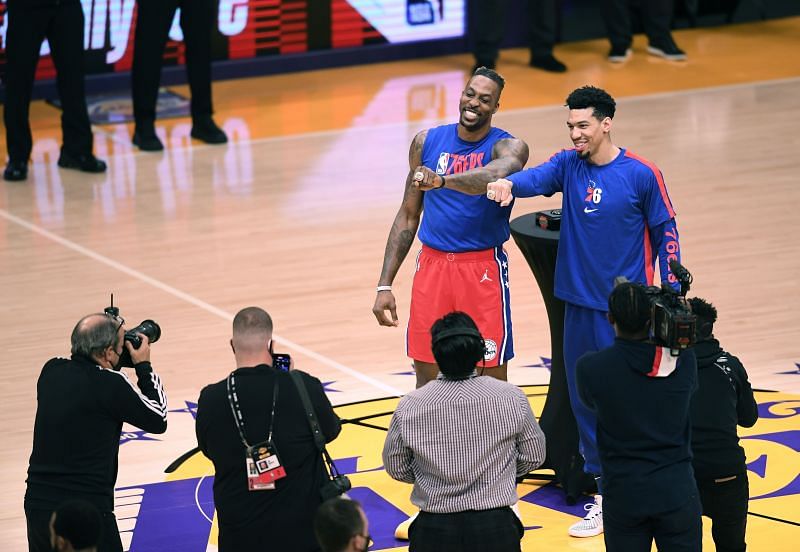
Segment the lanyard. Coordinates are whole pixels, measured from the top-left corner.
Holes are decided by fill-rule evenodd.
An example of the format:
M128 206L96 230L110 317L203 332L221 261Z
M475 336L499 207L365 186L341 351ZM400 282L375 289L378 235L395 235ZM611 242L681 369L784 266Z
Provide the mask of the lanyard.
M245 447L249 449L251 447L246 440L244 422L239 404L234 375L232 372L227 379L227 389L228 399L241 440ZM279 389L278 380L276 376L274 384L272 405L268 437L266 441L271 443L272 439L273 427L276 405Z

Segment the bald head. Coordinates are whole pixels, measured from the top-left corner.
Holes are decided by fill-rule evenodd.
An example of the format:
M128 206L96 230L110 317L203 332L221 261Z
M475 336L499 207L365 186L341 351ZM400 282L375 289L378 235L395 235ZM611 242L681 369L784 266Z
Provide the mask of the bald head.
M266 350L267 343L271 340L273 327L271 318L267 312L258 307L248 307L238 312L233 321L233 330L232 343L236 352L249 353Z
M85 316L77 323L72 332L71 339L71 351L73 355L81 355L92 358L102 354L108 347L117 347L119 334L118 330L120 323L112 317L102 313L96 313Z

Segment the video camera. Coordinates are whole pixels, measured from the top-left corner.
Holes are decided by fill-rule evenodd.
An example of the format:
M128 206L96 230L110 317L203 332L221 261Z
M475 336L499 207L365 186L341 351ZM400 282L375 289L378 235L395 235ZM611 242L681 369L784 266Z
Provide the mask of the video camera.
M669 284L663 282L661 287L647 285L645 289L650 300L651 312L650 335L649 342L659 346L669 348L673 356L677 356L680 351L692 346L695 342L696 317L693 313L685 297L689 289L693 279L688 270L675 260L670 260L669 265L672 273L680 284L680 292L675 291ZM618 276L614 281L614 287L628 281L624 276Z
M134 349L138 349L142 343L142 338L137 334L142 334L146 336L151 344L159 340L161 333L160 327L154 320L146 319L137 326L125 332L124 336L124 340L130 342ZM117 369L121 367L133 367L134 365L129 352L124 346ZM104 313L124 323L124 319L119 315L119 308L113 305L113 294L111 294L111 299L110 306L105 308Z

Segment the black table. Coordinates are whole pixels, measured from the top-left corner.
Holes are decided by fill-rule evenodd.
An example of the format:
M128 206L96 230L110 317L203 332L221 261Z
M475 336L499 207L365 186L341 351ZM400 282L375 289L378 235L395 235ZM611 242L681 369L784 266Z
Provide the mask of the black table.
M557 479L564 489L568 503L574 503L581 493L592 491L595 485L592 477L583 472L583 460L578 450L578 435L576 422L570 404L563 357L564 302L554 296L554 278L560 231L540 227L537 222L545 214L554 215L557 210L521 215L510 222L511 235L531 268L540 289L548 315L551 339L551 371L548 393L539 422L547 438L547 456L544 467L553 469Z

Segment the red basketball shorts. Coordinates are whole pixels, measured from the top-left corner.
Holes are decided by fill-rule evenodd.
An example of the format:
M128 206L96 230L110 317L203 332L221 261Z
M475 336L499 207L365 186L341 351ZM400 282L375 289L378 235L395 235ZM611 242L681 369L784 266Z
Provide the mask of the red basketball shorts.
M430 330L435 321L453 311L465 311L475 322L486 343L485 362L487 367L498 366L513 358L513 343L509 301L508 266L507 255L502 247L479 251L459 253L447 253L424 246L418 256L413 284L407 336L407 354L414 360L435 363L431 348L431 337Z

